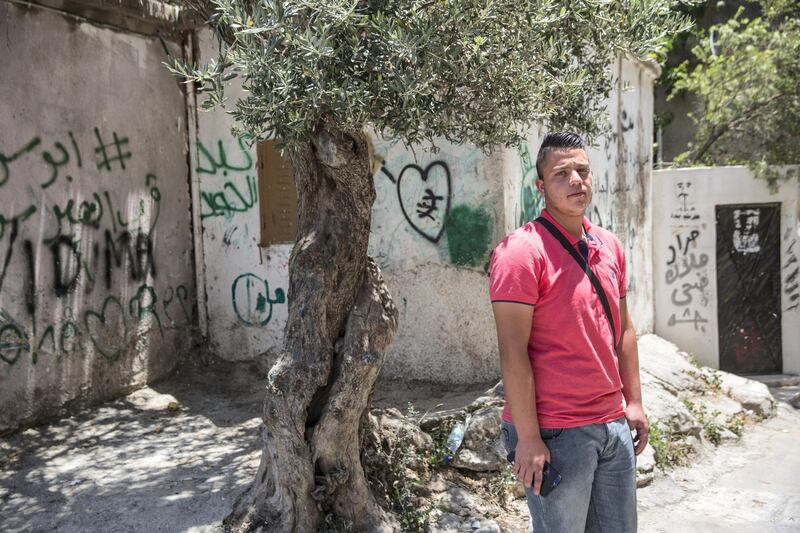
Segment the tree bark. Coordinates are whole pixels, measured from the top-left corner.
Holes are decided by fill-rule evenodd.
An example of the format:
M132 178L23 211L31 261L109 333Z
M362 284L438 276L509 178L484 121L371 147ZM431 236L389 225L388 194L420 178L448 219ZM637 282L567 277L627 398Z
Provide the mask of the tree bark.
M375 198L369 142L363 132L345 132L326 124L313 134L312 142L291 153L298 203L298 237L289 261L289 312L282 353L270 371L263 413L261 462L253 485L238 501L223 525L233 531L315 532L328 512L350 522L360 531L389 531L396 528L390 515L383 511L369 490L360 460L359 425L369 406L374 385L385 352L397 329L397 312L375 262L367 254L372 208Z

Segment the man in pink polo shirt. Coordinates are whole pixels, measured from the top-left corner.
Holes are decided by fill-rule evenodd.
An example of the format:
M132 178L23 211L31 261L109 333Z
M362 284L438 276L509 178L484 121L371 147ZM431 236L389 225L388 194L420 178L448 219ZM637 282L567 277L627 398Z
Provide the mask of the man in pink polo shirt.
M623 247L613 233L592 224L584 215L592 197L592 176L585 148L580 137L570 132L546 135L537 157L537 188L545 200L545 209L537 221L531 221L507 236L493 251L490 270L490 297L495 317L506 401L502 431L507 449L514 457L514 471L525 484L534 532L570 533L588 531L620 533L637 531L635 458L647 444L648 424L642 407L636 336L626 305L626 265ZM562 475L561 483L546 496L539 495L546 462ZM580 257L596 279L594 283L580 263Z

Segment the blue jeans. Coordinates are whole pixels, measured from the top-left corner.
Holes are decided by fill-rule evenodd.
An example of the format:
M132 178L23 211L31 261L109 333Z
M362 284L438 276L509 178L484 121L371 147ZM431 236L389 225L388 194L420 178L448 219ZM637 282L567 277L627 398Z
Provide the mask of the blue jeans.
M535 496L531 487L525 487L532 523L532 530L536 533L628 533L637 531L636 490L636 468L632 436L624 417L611 422L564 429L541 429L541 437L550 451L552 465L562 476L562 481L547 497ZM516 448L518 437L513 425L503 420L502 427L503 442L508 452Z

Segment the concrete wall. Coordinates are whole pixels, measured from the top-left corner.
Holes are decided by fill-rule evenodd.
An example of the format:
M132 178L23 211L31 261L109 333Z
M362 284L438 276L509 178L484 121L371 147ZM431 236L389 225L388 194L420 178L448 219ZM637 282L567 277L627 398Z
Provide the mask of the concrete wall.
M375 175L377 198L374 208L370 252L378 260L399 310L398 336L390 347L382 373L382 379L426 380L453 383L466 383L490 380L498 375L493 318L487 300L486 270L490 250L505 234L505 216L503 187L506 171L501 150L488 156L472 145L455 145L437 140L438 152L432 153L424 147L415 147L412 153L399 142L375 140L375 154L379 168Z
M800 373L800 290L798 286L798 265L800 229L799 216L800 181L794 180L782 183L777 191L771 193L765 181L756 179L745 167L716 167L655 171L654 176L654 218L655 332L696 356L702 364L714 367L719 367L719 340L715 206L737 204L780 203L781 215L781 253L782 277L781 312L783 367L784 373ZM692 291L692 297L687 304L683 295L676 299L673 294L682 284L680 280L685 274L690 281L700 283L701 289Z
M227 360L249 360L271 347L280 346L288 313L287 301L278 297L279 291L288 292L288 259L292 248L291 244L259 248L260 228L256 161L256 149L230 134L235 121L221 109L211 112L197 111L197 147L193 173L199 182L200 196L199 208L202 230L202 249L208 323L208 341L211 352ZM208 31L200 33L200 56L205 62L216 54L216 44ZM236 84L230 84L226 96L233 100L240 92Z
M416 146L410 151L398 140L374 138L376 200L369 249L381 267L400 312L399 334L388 352L381 379L429 380L450 383L472 383L495 379L499 374L494 322L488 302L486 268L490 251L503 236L539 213L538 193L527 191L536 175L531 165L543 132L534 130L525 144L512 149L499 149L488 156L472 146L437 141L438 152ZM232 118L221 111L198 114L198 173L203 199L203 241L210 347L225 359L249 359L281 342L288 307L275 291L287 291L289 244L259 249L259 216L255 186L255 149L248 149L231 136ZM618 233L628 252L631 306L640 330L652 330L650 241L644 230L650 223L649 209L652 124L652 83L656 73L641 63L621 61L614 67L618 84L609 102L613 131L590 155L596 177L595 205L590 215L594 221ZM206 35L201 42L202 58L213 55L213 43ZM218 193L225 195L229 210L208 205Z
M188 185L186 112L181 89L161 64L166 56L160 40L94 26L49 10L0 2L3 61L0 71L0 373L0 432L57 412L62 405L110 398L170 372L192 341L194 291ZM181 46L166 42L172 53L181 56Z
M651 239L652 211L651 195L653 83L658 74L657 68L640 62L620 59L614 67L615 87L607 103L612 130L596 142L588 152L594 180L593 202L587 213L591 221L615 233L625 247L629 287L627 302L638 332L653 331ZM509 183L506 191L507 219L506 230L511 231L526 221L537 217L545 202L535 188L536 171L534 166L537 152L545 133L544 129L532 129L527 142L516 150L516 162L507 160Z

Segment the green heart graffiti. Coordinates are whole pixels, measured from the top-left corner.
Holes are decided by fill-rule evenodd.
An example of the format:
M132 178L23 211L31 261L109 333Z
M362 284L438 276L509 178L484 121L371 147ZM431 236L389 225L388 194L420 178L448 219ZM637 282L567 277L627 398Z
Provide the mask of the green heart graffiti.
M91 341L97 352L110 361L115 361L120 357L125 340L128 334L128 326L125 319L124 308L118 299L110 295L106 299L99 313L93 310L86 311L84 315L84 325L87 333ZM119 311L124 332L122 338L123 342L116 350L110 350L101 346L97 338L103 331L107 331L107 326L106 324L108 316L107 310L110 304ZM99 331L95 328L106 328ZM92 324L96 325L93 328Z

